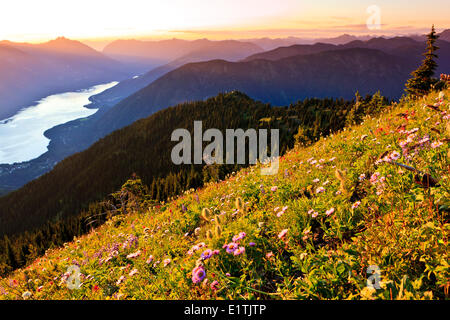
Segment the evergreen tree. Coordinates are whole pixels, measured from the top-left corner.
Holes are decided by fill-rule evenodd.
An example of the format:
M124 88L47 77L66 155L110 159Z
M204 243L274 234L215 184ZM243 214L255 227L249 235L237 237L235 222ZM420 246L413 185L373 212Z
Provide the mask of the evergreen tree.
M358 90L355 94L355 103L353 107L350 110L347 115L345 124L346 126L350 126L357 123L359 120L358 115L360 112L361 107L363 98L361 96Z
M418 96L427 94L435 83L437 82L437 79L432 78L437 67L437 65L434 59L438 57L435 53L435 51L440 48L434 45L436 41L439 37L436 33L435 29L433 24L431 31L427 36L427 52L424 54L425 58L419 68L411 73L412 78L407 81L406 86L406 92L411 95Z

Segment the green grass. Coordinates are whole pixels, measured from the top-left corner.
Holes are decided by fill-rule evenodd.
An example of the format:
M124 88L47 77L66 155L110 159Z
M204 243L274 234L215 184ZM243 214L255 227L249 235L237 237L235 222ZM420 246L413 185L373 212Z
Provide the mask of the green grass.
M280 170L276 176L260 176L259 165L244 169L217 183L209 184L200 190L191 190L171 201L153 207L142 197L133 198L128 204L128 214L115 215L104 225L60 248L50 250L25 269L16 271L7 278L0 280L0 299L167 299L448 299L449 279L448 253L449 217L449 146L447 140L450 136L448 89L443 101L437 102L437 94L430 95L426 101L405 101L388 108L380 118L366 118L361 125L348 128L305 148L296 147L280 159ZM439 180L434 187L425 187L416 181L421 176L391 162L380 160L381 155L396 157L396 151L399 157L396 161L424 172ZM79 264L81 289L68 290L67 268ZM377 266L380 271L380 289L367 288L368 266ZM238 243L243 252L237 255L227 252L223 246L232 242L232 238L242 232L246 234ZM205 269L207 282L193 283L192 271L196 266ZM133 180L124 185L123 190L137 190L141 181ZM219 251L207 259L199 259L207 248ZM205 220L201 214L204 208L210 209L211 215ZM425 104L436 105L441 111L436 111Z

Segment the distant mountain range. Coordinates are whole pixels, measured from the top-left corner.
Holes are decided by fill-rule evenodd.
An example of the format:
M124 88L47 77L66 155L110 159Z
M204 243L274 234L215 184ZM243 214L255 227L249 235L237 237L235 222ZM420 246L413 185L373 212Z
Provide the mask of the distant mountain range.
M401 93L407 76L414 63L373 49L353 48L342 50L329 51L306 55L296 55L273 61L261 59L234 63L220 60L188 64L168 73L155 81L148 86L122 101L107 112L95 126L96 130L101 136L141 118L145 117L165 107L186 101L202 100L221 92L236 90L245 92L252 98L276 105L287 105L294 101L308 97L335 97L352 98L358 89L362 94L371 93L374 87L380 90L388 97L398 97Z
M440 33L438 33L439 37L440 40L449 41L450 43L450 29L447 29ZM420 35L411 35L407 37L409 37L417 41L426 41L426 35L424 34Z
M216 59L221 59L229 61L236 61L257 53L284 46L289 46L300 43L306 46L318 42L334 44L341 44L356 40L369 40L371 36L363 36L359 37L345 34L335 38L313 39L305 39L293 37L273 39L267 38L240 40L212 41L205 39L191 41L176 39L156 41L130 40L118 40L111 43L104 48L103 53L126 64L136 68L137 73L144 68L153 69L140 76L123 81L118 85L92 98L92 102L98 107L105 106L112 106L121 100L143 88L161 76L187 63L206 61Z
M266 51L272 50L281 47L286 47L298 44L307 44L324 43L337 45L344 44L354 41L360 40L361 41L366 41L374 38L381 37L379 36L366 35L358 36L346 34L341 35L336 37L326 38L313 38L315 39L307 38L296 37L278 38L265 38L245 39L241 40L251 42L256 44L262 48ZM426 35L424 34L419 35L406 35L404 36L420 42L426 41ZM440 39L446 41L450 41L450 29L447 29L440 33L439 32ZM386 39L394 37L391 36L381 36Z
M152 59L166 51L170 52L165 57L166 60L174 57L174 59L140 76L123 81L114 87L95 96L90 100L98 107L113 106L125 98L143 88L161 76L187 63L206 61L216 59L223 59L229 61L236 61L244 58L250 55L263 51L261 48L251 43L231 40L223 41L211 41L207 40L187 41L170 40L163 42L159 42L157 47L154 42L150 42L145 46L140 42L141 46L136 46L140 49L133 54L145 56L146 53L151 52L148 56ZM114 53L110 54L112 50L119 50L119 43L114 43L109 47L105 48L105 52L117 57ZM180 45L178 50L174 52L168 49L175 45L173 43ZM164 49L162 43L168 45ZM178 56L182 51L183 55Z
M103 50L103 54L126 64L134 70L137 74L141 74L150 70L180 59L186 62L196 61L194 59L211 59L211 56L215 54L233 60L242 58L247 55L262 51L262 48L253 43L231 40L217 41L213 41L206 39L190 40L173 39L169 40L152 41L136 40L117 40L107 45Z
M378 50L394 56L400 57L418 66L423 58L423 54L426 50L426 46L425 42L419 42L407 37L397 37L393 38L375 38L365 41L357 40L341 45L335 45L322 43L318 43L313 45L295 45L287 47L280 47L273 50L267 51L250 56L242 61L248 61L260 59L274 61L296 55L312 54L326 51L350 49L353 48L364 48ZM438 56L438 68L437 72L446 72L450 67L450 42L439 39L437 42L439 49L437 52Z
M374 37L369 35L360 36L356 36L347 34L344 34L339 36L330 38L317 38L313 39L309 38L291 37L283 38L266 38L246 39L242 41L246 41L251 42L256 44L265 50L271 50L280 47L290 46L298 44L306 44L325 43L338 45L339 44L344 44L356 40L361 40L363 41L368 40Z
M131 76L124 65L96 51L80 42L63 38L59 38L48 42L40 44L15 43L7 41L0 41L0 120L11 116L24 107L28 106L36 100L43 98L51 94L82 89L105 82L116 80L123 80Z
M406 68L402 72L402 79L397 85L391 86L385 94L393 97L399 97L403 92L402 86L412 68L419 64L422 58L422 54L425 49L425 44L406 37L398 37L394 38L373 38L367 41L355 40L345 44L337 45L322 43L318 43L311 45L294 45L286 47L280 47L272 50L254 54L242 60L242 62L246 62L257 59L274 61L298 55L310 55L328 51L333 51L357 48L362 48L378 50L383 52L400 58L404 60ZM90 99L98 106L112 106L133 93L143 88L168 72L173 70L183 62L176 61L153 70L143 76L136 79L130 79ZM450 68L450 52L449 43L445 41L438 41L440 58L438 60L439 68L438 72L444 72ZM188 84L179 83L176 87L167 83L166 86L173 87L173 92L186 85L193 85L195 82ZM356 82L350 85L347 95L353 95L358 83ZM196 95L195 98L202 98L219 92ZM229 90L234 89L231 83L228 87L224 85L223 90ZM161 99L163 93L159 92L155 94L156 99ZM303 89L303 94L307 96L313 92ZM190 100L193 94L186 93L185 99ZM166 104L161 100L157 100L163 104L156 108L171 104ZM273 98L267 102L277 103L277 100ZM316 77L309 80L315 82L319 81ZM238 75L222 75L236 78ZM210 79L214 83L222 80L214 79ZM174 100L176 96L172 96L172 102L180 102ZM153 105L148 108L154 108L157 106ZM348 40L350 37L342 36ZM184 101L181 96L179 101ZM187 58L181 61L188 61ZM181 76L178 73L175 77ZM216 74L216 77L223 76ZM288 103L286 100L281 103ZM381 66L384 61L380 61ZM193 68L191 72L196 72ZM249 73L253 70L247 70ZM279 79L283 83L283 79ZM327 94L323 91L323 95ZM210 67L211 63L207 65ZM357 85L352 87L353 84Z
M425 38L419 41L406 37L385 38L381 37L375 38L368 36L356 36L345 34L335 38L311 39L304 39L293 37L278 39L264 38L260 39L247 39L246 42L215 41L200 40L194 41L195 47L206 43L205 49L194 51L170 62L154 69L137 78L128 79L98 95L90 98L96 107L112 106L132 94L143 88L165 74L187 63L219 59L230 61L242 59L244 54L256 49L247 44L252 42L265 49L277 47L274 49L245 55L244 61L255 59L262 59L275 60L295 55L311 54L331 50L354 48L369 48L376 49L399 56L408 58L411 53L419 61L421 60ZM176 39L157 42L150 42L144 47L145 42L141 41L136 53L142 55L146 52L151 52L150 56L154 57L165 51L161 48L166 46L168 50L176 44L194 46L191 42L181 42ZM450 30L446 30L440 34L444 41L450 34ZM440 69L447 70L447 64ZM105 48L104 52L108 53L110 49ZM116 47L121 47L116 43L112 43ZM119 41L124 45L127 41ZM136 44L136 41L130 40L130 42ZM445 62L442 58L440 63ZM155 43L158 44L155 50ZM175 56L173 54L166 57Z

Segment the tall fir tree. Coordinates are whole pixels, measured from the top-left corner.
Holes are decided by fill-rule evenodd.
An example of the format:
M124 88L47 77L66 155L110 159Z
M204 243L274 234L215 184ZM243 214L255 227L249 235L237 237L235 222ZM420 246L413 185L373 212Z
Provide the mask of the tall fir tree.
M434 73L437 67L437 64L435 60L438 56L434 53L440 48L434 45L439 37L436 33L435 29L433 24L431 31L427 36L427 51L428 52L424 53L425 58L422 62L422 65L416 70L411 73L412 78L407 81L405 91L409 94L415 96L419 96L427 94L431 90L433 85L437 82L437 79L433 78Z

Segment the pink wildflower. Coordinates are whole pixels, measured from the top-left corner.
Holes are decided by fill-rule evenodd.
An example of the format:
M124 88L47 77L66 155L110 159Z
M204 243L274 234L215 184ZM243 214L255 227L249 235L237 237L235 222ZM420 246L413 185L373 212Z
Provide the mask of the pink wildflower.
M135 252L128 255L127 256L128 260L129 259L135 258L141 255L141 251L139 250Z
M233 242L237 242L242 239L246 236L246 233L245 232L241 232L237 235L236 235L232 238Z
M238 247L240 245L236 244L238 243L232 242L227 245L226 246L226 252L229 253L234 253L234 252Z
M217 289L218 284L219 284L217 280L215 280L211 283L210 288L213 290L217 290L218 288Z
M198 283L202 281L205 278L206 274L206 273L203 266L201 265L196 267L195 267L192 272L192 279L193 283Z
M286 235L288 233L288 229L284 229L278 234L278 238L283 239Z
M138 273L138 270L137 269L133 269L129 274L130 277Z
M329 216L333 213L334 213L335 210L333 206L332 208L329 208L331 209L327 210L325 214L328 216Z
M213 254L213 251L211 249L207 249L201 254L201 258L205 260L209 259Z
M240 247L234 251L234 255L239 255L244 253L245 251L245 247Z
M360 203L360 201L355 202L352 206L352 209L355 209L359 207Z
M431 148L432 148L434 149L439 147L443 145L443 142L440 141L436 141L431 144Z

